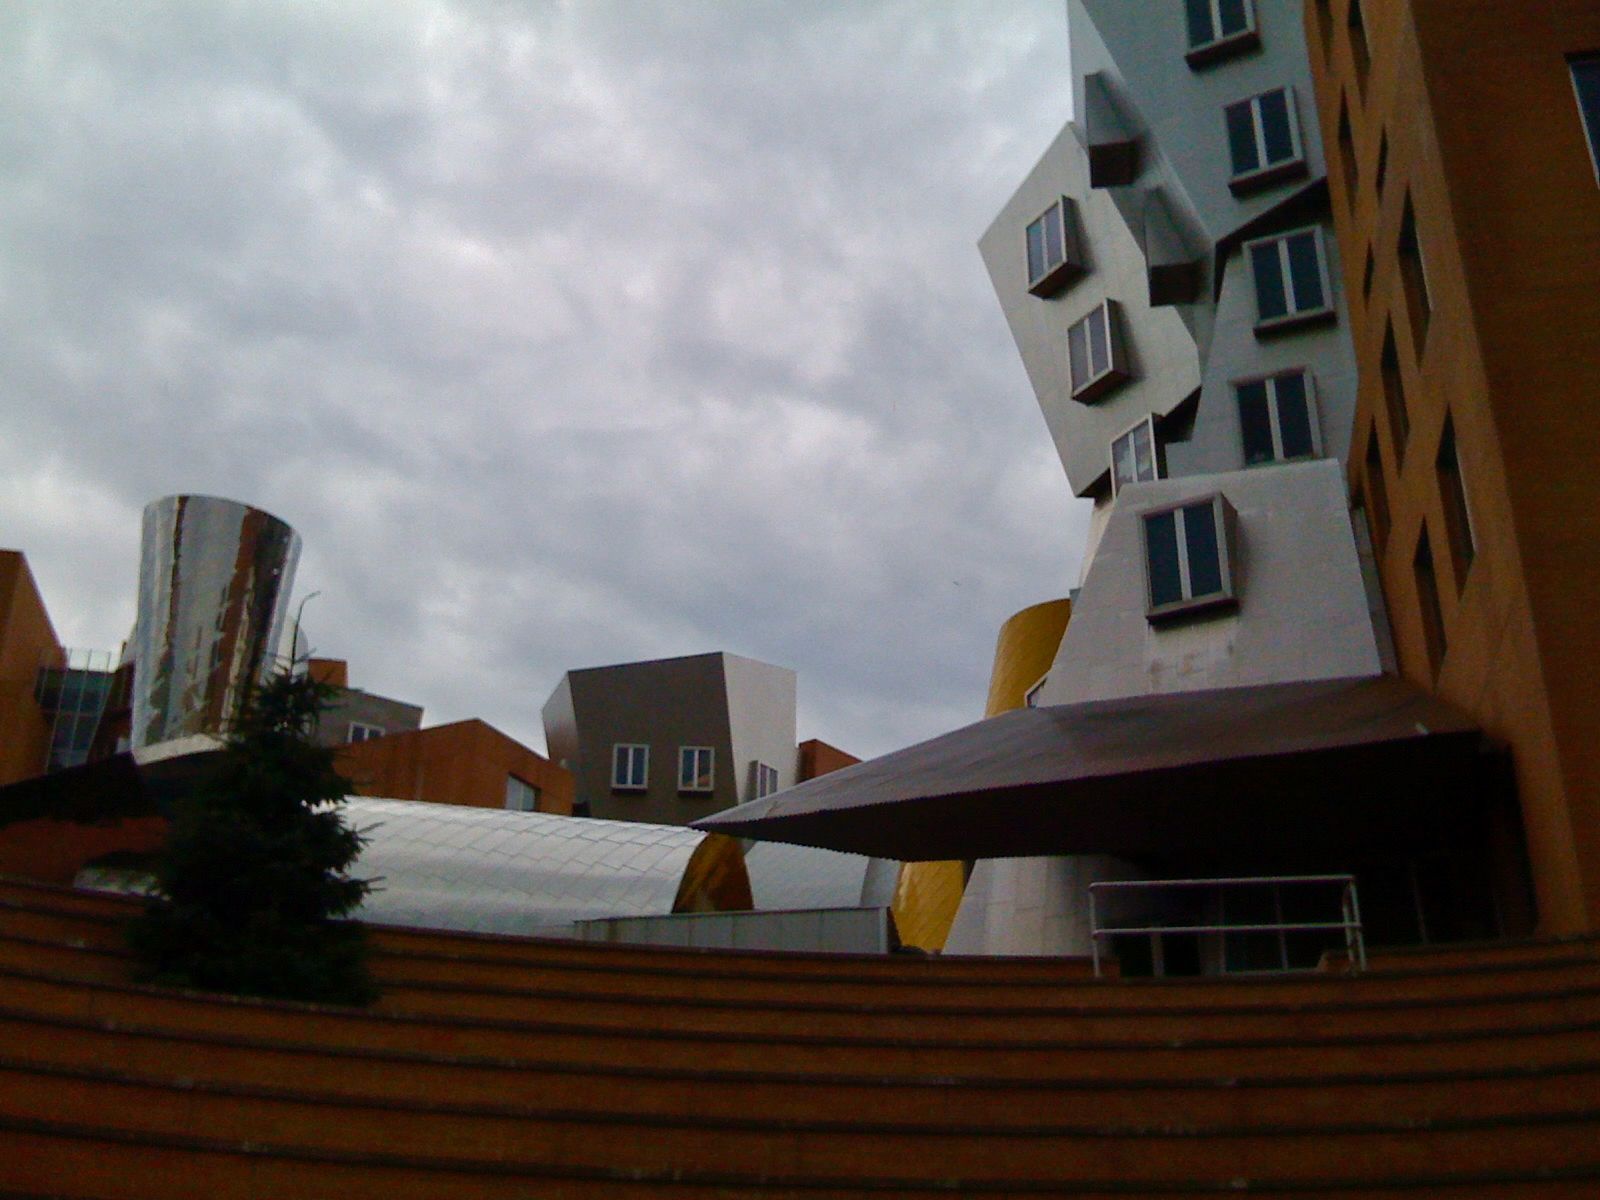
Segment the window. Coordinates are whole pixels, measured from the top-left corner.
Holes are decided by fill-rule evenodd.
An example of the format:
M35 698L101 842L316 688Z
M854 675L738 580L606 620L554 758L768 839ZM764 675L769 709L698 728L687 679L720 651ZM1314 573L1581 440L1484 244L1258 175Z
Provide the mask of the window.
M1078 248L1075 209L1071 199L1062 196L1026 228L1026 242L1028 277L1028 291L1037 296L1048 296L1060 291L1069 280L1083 271L1083 260Z
M1354 211L1359 183L1357 158L1347 100L1341 95L1339 120L1337 133L1339 154L1346 193L1346 205Z
M1316 456L1320 451L1320 439L1309 375L1301 369L1266 378L1239 382L1235 386L1239 412L1245 465L1250 466Z
M1256 327L1258 334L1333 316L1330 286L1320 230L1306 229L1278 237L1248 243L1246 249L1255 285L1258 316Z
M756 761L753 765L755 780L755 798L759 799L772 794L778 790L778 769Z
M1475 542L1453 428L1453 416L1447 413L1436 458L1436 470L1458 595L1463 590L1467 574L1475 555Z
M1389 146L1386 129L1381 132L1374 178L1375 189L1381 200L1381 198L1386 180L1389 150Z
M1591 157L1598 178L1600 178L1600 51L1571 57L1569 62L1579 110Z
M682 746L679 751L678 791L683 792L709 792L713 790L713 770L714 750L710 747Z
M1288 89L1281 88L1226 106L1224 111L1232 169L1231 189L1237 193L1249 191L1293 174L1303 173L1305 169L1293 95Z
M1189 48L1185 58L1191 67L1199 67L1209 62L1241 52L1259 45L1252 3L1248 0L1186 0L1187 31Z
M1436 676L1446 650L1446 643L1435 569L1428 532L1425 524L1420 533L1413 561L1413 569L1426 651L1428 655L1431 673Z
M1068 351L1073 399L1085 402L1093 401L1129 376L1123 350L1117 306L1110 299L1102 302L1068 330Z
M1412 329L1413 351L1417 359L1421 359L1431 317L1431 304L1424 263L1410 193L1406 195L1397 247L1399 269Z
M1365 457L1365 475L1368 511L1372 519L1372 529L1379 557L1387 543L1390 526L1390 513L1378 439L1375 426L1369 432Z
M1369 246L1367 250L1363 272L1362 283L1363 302L1370 301L1372 287L1375 271L1375 258L1373 249Z
M1387 326L1380 361L1380 373L1397 470L1402 466L1410 430L1408 409L1392 323Z
M1147 617L1151 622L1235 603L1233 560L1236 517L1221 494L1142 515L1142 524L1147 574Z
M1112 442L1110 454L1113 495L1126 483L1153 481L1162 477L1153 417L1147 416Z
M348 727L347 738L347 743L359 743L383 737L386 732L383 728L365 723L351 722Z
M1347 23L1350 35L1352 56L1361 96L1365 99L1370 71L1370 52L1361 4L1361 0L1349 0Z
M512 811L533 812L538 810L539 789L515 776L507 775L505 791L505 808Z
M1314 0L1315 12L1319 36L1321 41L1323 54L1326 55L1332 38L1333 24L1331 10L1331 0Z
M649 745L618 743L613 746L612 789L642 791L648 787L648 767Z

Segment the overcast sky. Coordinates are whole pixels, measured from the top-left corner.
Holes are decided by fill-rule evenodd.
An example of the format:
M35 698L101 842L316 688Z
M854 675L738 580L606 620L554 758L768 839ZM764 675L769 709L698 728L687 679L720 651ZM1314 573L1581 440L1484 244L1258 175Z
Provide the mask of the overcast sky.
M168 492L223 494L277 513L305 539L297 585L316 652L350 660L352 684L426 705L428 724L477 715L542 750L539 710L565 669L723 649L798 670L801 734L872 756L980 717L997 625L1018 607L1062 594L1075 578L1086 518L1069 493L974 244L1070 112L1065 17L1061 0L851 2L334 0L163 3L9 0L0 10L0 545L25 550L66 644L116 649L133 620L140 508Z

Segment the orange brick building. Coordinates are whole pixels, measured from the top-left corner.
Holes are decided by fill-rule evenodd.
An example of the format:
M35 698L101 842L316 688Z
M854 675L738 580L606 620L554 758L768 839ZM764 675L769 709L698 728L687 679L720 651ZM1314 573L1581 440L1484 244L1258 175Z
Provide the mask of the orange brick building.
M1370 526L1402 673L1468 711L1512 748L1540 930L1565 934L1600 927L1600 739L1594 699L1600 660L1592 598L1600 588L1600 509L1594 502L1600 446L1596 383L1600 376L1600 187L1574 85L1581 64L1600 50L1600 7L1591 0L1312 0L1307 6L1308 37L1361 382L1349 468L1352 497ZM1502 840L1501 871L1513 872L1514 829ZM1504 912L1507 928L1527 927L1531 913ZM1501 903L1516 908L1517 888L1501 887Z
M49 719L35 699L35 680L42 665L65 665L65 656L24 555L18 550L0 550L0 784L21 780L43 772L51 739Z

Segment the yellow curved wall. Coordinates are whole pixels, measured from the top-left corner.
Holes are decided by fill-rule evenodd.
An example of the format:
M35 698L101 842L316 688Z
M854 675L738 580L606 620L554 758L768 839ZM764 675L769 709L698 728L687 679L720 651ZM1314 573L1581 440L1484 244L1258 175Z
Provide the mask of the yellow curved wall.
M1063 598L1033 605L1014 614L1000 628L995 652L985 717L992 717L1024 706L1026 691L1051 667L1071 614L1071 601Z
M1000 627L985 713L986 718L1024 706L1026 692L1051 666L1070 616L1071 600L1059 599L1030 606L1013 615ZM966 882L965 864L957 860L902 863L891 908L902 943L931 951L942 949L958 910Z

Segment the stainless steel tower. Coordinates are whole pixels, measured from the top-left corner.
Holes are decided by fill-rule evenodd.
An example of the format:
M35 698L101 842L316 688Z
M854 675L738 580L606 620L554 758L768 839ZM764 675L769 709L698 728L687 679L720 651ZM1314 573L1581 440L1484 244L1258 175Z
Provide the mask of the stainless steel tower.
M277 655L300 549L300 538L287 523L259 509L217 497L178 495L151 502L143 512L131 743L137 748L197 733L224 733L247 689L270 669Z

